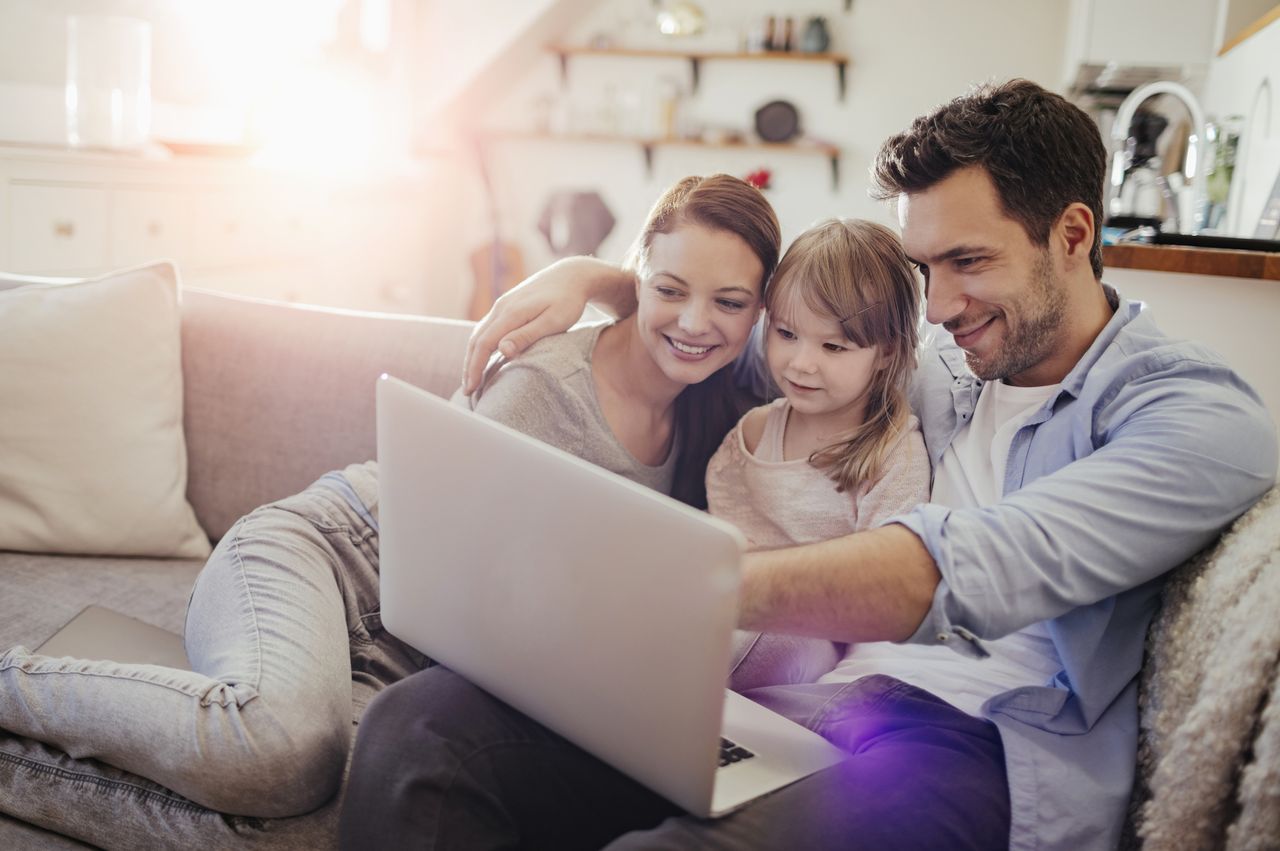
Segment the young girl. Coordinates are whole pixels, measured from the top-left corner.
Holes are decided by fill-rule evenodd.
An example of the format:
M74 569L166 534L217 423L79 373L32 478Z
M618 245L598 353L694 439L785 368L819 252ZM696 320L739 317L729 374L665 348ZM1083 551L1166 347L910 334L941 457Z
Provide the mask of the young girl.
M916 363L921 298L899 239L885 227L861 220L831 219L803 233L786 252L767 291L764 346L768 372L783 398L749 411L729 433L707 468L707 490L710 512L739 526L754 549L812 543L871 528L929 498L930 467L924 443L907 401L907 387ZM739 691L762 685L813 681L836 666L839 650L832 642L798 637L739 632L730 686Z

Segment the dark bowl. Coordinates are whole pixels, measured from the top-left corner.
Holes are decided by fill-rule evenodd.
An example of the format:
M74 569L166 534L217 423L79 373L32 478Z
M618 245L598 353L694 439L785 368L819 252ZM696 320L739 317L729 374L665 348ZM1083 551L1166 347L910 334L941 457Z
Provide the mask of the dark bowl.
M789 141L799 135L800 129L799 113L794 105L784 100L776 100L764 104L755 112L755 129L760 138L766 142L781 143Z

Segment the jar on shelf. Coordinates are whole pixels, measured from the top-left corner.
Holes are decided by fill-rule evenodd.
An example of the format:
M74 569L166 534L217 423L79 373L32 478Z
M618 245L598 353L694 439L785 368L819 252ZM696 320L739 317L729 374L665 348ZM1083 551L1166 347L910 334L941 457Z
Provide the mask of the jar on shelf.
M805 53L826 53L830 46L830 35L825 18L818 15L809 19L806 25L802 39L801 48Z
M151 120L151 23L142 19L101 15L71 15L66 20L66 42L67 50L65 92L67 143L73 147L133 149L142 147L149 140Z

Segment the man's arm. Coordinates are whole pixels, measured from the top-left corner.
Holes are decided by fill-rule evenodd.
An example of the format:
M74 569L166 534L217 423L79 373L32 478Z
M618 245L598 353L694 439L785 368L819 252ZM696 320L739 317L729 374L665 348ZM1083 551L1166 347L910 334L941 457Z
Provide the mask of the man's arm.
M485 367L495 350L510 358L522 352L535 341L566 330L579 320L588 302L622 318L635 310L635 278L633 273L601 260L583 256L563 259L534 274L497 300L492 308L476 326L469 341L463 365L463 393L470 394L479 386Z
M941 575L922 541L906 528L894 524L814 544L746 555L740 601L739 625L745 629L807 635L845 642L902 641L912 636L928 612Z
M1171 360L1165 369L1148 376L1124 376L1121 395L1096 418L1103 444L1092 453L1067 462L988 507L955 510L939 505L922 505L896 519L896 524L819 544L747 557L739 624L746 628L771 629L839 640L931 640L965 631L980 638L994 639L1155 580L1205 546L1276 481L1276 428L1258 401L1227 369Z

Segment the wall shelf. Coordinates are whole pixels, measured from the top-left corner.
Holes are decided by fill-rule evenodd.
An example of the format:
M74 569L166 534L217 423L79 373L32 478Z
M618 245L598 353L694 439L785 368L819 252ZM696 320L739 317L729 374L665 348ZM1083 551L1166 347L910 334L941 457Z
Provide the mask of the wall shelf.
M636 137L601 134L561 134L513 131L496 131L485 134L487 138L499 141L529 141L578 144L628 144L640 147L643 153L647 175L652 176L654 149L679 147L730 150L757 150L799 154L822 155L829 160L833 191L838 189L840 176L839 169L841 150L838 146L816 140L806 139L785 143L773 143L754 141L733 141L713 142L696 139Z
M648 59L652 58L677 59L688 61L690 65L692 88L695 93L699 88L701 64L705 61L775 61L821 63L833 65L837 72L839 99L844 100L846 89L846 71L849 60L847 55L838 53L807 53L794 51L733 52L727 51L676 51L653 49L619 48L598 48L563 45L552 45L547 48L559 57L562 85L567 83L569 59L575 56L588 56Z
M1280 253L1135 244L1103 245L1104 266L1108 268L1120 268L1265 280L1280 281Z

